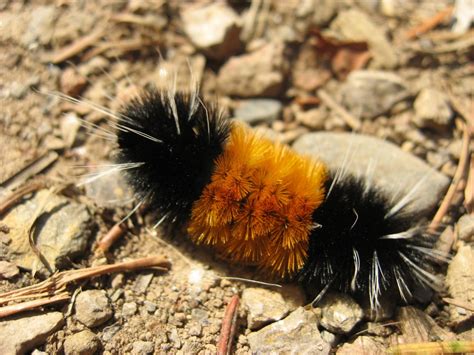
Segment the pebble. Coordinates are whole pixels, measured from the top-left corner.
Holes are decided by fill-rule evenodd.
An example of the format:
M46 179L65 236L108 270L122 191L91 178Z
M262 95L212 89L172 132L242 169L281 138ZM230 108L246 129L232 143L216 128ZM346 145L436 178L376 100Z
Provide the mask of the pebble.
M284 54L285 50L285 45L281 42L272 42L250 53L230 58L221 68L218 74L218 84L220 89L224 95L242 97L275 97L279 96L283 89L288 69L288 64Z
M145 272L147 273L142 273L138 275L134 284L133 289L136 294L144 294L146 291L152 280L154 276L154 272Z
M250 349L252 353L269 353L304 354L330 354L330 347L322 338L317 326L317 315L311 310L305 310L301 306L284 319L267 326L258 331L251 333L247 336Z
M0 354L22 354L32 350L37 346L41 345L46 341L48 337L63 326L64 320L62 313L58 312L49 312L40 314L36 313L22 316L0 322Z
M133 347L131 353L135 355L142 355L153 354L154 352L154 344L153 342L145 341L137 341L133 343Z
M92 355L97 353L101 344L99 338L91 331L86 329L75 334L69 336L65 339L64 344L64 351L65 355Z
M365 135L344 133L318 132L303 135L294 143L293 147L296 151L316 157L326 162L331 170L335 171L342 166L345 157L348 153L347 171L355 176L366 175L370 162L373 166L372 182L375 186L383 191L394 201L398 201L409 192L415 185L419 184L413 196L412 202L406 207L404 211L414 211L426 214L431 213L438 204L450 182L448 178L430 167L417 157L403 151L392 143L373 137Z
M61 118L60 125L61 134L64 144L65 148L71 148L74 144L76 140L77 135L81 126L81 122L79 118L76 113L72 113L72 112L65 115Z
M64 267L73 259L82 254L86 249L91 232L92 218L87 208L83 205L73 202L62 196L52 194L47 190L39 190L34 197L26 202L16 206L4 217L3 222L10 227L9 237L13 240L8 247L12 256L11 261L21 268L46 273L46 269L38 260L37 255L31 250L26 226L30 226L40 207L42 214L37 224L35 239L36 245L50 265L53 270Z
M339 94L342 105L346 107L355 117L360 117L369 119L380 115L390 110L394 105L410 96L407 84L397 75L391 72L375 70L358 70L350 73L346 81L340 88Z
M323 130L326 121L329 117L329 113L323 108L316 108L305 111L301 111L297 112L296 113L295 117L297 121L310 128L314 130Z
M103 324L111 318L113 314L110 303L105 291L101 290L88 290L78 294L75 304L75 311L77 320L87 326L92 328Z
M248 100L242 100L234 111L235 118L242 120L249 124L254 124L264 122L270 123L276 120L280 116L282 109L282 105L279 100L269 99L250 99Z
M297 287L293 287L289 288L287 285L286 289L279 292L262 288L255 288L253 287L247 288L243 291L241 300L243 307L247 309L247 325L249 329L254 330L261 328L268 324L282 319L287 316L290 312L304 304L305 297L301 289Z
M356 9L351 9L339 12L336 18L331 22L330 29L338 35L344 40L360 42L367 42L373 58L371 62L371 67L376 68L380 68L391 69L396 67L398 63L398 55L384 33L384 29L376 24L363 12Z
M386 348L381 344L377 342L372 338L368 336L358 336L354 341L350 343L346 343L339 348L336 355L342 355L340 354L346 355L361 354L382 355L386 354Z
M54 33L55 29L55 23L58 17L57 11L55 6L39 6L34 8L34 12L31 17L25 32L22 35L21 39L21 43L26 47L30 47L34 46L38 43L43 45L49 43Z
M474 302L474 251L472 247L468 245L463 245L458 250L448 267L446 278L446 284L449 290L450 296L460 301L473 304ZM459 324L473 317L474 313L463 308L452 305L449 305L449 312L451 317L451 321L455 324Z
M427 128L443 132L445 132L452 122L453 116L453 112L449 104L448 97L443 93L435 89L425 88L420 91L414 102L415 116L414 121L417 126L423 128Z
M363 314L362 308L348 295L337 293L328 293L323 299L318 306L321 308L321 318L320 322L321 326L333 333L340 334L347 334L362 320Z
M205 53L209 57L213 59L222 60L231 56L239 51L243 47L239 37L241 30L241 20L236 12L224 2L217 2L197 7L195 6L186 8L181 12L181 16L183 23L184 31L194 45Z
M458 221L456 227L458 237L458 241L459 240L466 242L472 242L474 239L474 215L470 214L466 214L461 217Z
M70 96L76 97L81 94L83 90L87 85L87 79L83 76L78 73L74 68L69 67L64 70L61 75L60 80L61 91Z
M136 313L138 308L136 303L134 302L126 302L128 303L124 303L122 307L122 315L127 318L131 317L132 316Z
M126 206L130 202L133 197L133 192L127 183L124 174L118 171L115 171L92 181L84 185L85 187L86 195L90 198L100 207L106 207L110 208ZM100 174L100 171L96 172Z
M0 261L0 280L3 279L10 279L14 277L19 274L19 270L18 267L14 264L7 261Z
M155 312L157 308L157 305L155 303L145 300L144 303L145 310L150 314Z

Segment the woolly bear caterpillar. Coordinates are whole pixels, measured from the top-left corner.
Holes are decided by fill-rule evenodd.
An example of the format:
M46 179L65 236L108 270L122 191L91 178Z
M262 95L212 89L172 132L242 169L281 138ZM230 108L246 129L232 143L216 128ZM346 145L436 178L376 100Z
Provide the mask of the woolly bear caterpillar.
M156 226L163 223L184 226L194 242L208 246L230 261L253 265L279 278L298 280L317 301L328 289L349 293L376 312L384 302L413 301L418 290L441 289L443 283L433 272L434 261L445 260L444 255L432 250L435 240L434 236L415 222L413 216L403 212L408 199L393 203L366 180L340 171L330 172L323 162L299 155L286 146L266 140L243 125L225 118L214 104L204 102L194 81L190 93L176 91L176 78L169 80L165 71L162 76L169 83L168 87L147 89L123 107L117 114L89 102L85 103L118 120L113 125L118 148L117 163L113 169L124 172L140 203L146 202L159 216ZM99 132L109 138L111 132Z

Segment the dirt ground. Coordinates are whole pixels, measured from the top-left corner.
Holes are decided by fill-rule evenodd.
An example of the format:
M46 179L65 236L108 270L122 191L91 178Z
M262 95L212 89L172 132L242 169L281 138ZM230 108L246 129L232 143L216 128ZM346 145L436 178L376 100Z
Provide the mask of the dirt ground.
M97 242L135 206L124 183L114 176L77 187L91 167L113 161L114 145L96 131L92 133L82 125L94 125L109 130L110 116L90 105L73 103L53 93L60 92L115 110L141 87L152 84L159 85L163 66L170 64L178 69L178 87L187 86L191 73L199 78L204 96L217 99L227 113L234 116L246 99L269 98L280 108L274 116L247 122L290 144L305 134L318 131L357 132L381 138L420 158L451 181L463 156L463 132L473 127L473 32L469 27L453 32L454 16L452 1L349 0L327 1L222 1L222 21L235 21L228 28L227 37L217 44L207 45L204 30L189 27L196 18L192 16L193 9L210 5L212 1L0 1L0 205L14 189L38 181L47 181L48 186L61 186L60 195L87 209L92 222L87 224L88 244L71 259L58 265L58 269L70 270L155 255L166 256L172 265L169 271L120 272L69 285L72 300L43 307L44 312L57 310L64 313L64 322L32 348L49 353L81 353L71 345L65 350L68 337L89 329L98 345L90 351L111 354L134 353L215 353L226 306L233 296L254 285L223 278L227 275L264 280L255 270L230 264L214 256L212 252L188 242L185 235L174 235L153 227L157 218L144 207L127 221L128 231L104 253L97 252ZM440 339L407 334L400 318L381 321L387 332L369 331L372 322L362 321L353 331L331 338L332 352L382 351L400 339L406 343L436 341L472 341L473 290L466 286L464 302L466 318L456 321L445 298L460 298L444 291L425 304L415 306L439 327ZM390 101L382 111L370 114L339 94L356 70L376 70L395 75L402 81L406 96L398 98L399 91L375 98L377 104ZM112 317L98 326L87 326L76 318L73 304L80 290L105 290L112 312ZM460 217L473 212L466 172L442 221L443 226L456 228ZM263 351L249 343L248 311L241 305L231 352L240 354ZM4 292L39 282L45 275L35 263L36 276L26 267L13 277L0 276L0 291ZM0 219L0 260L16 264L9 249L12 227ZM432 88L440 101L432 103L441 114L429 117L420 92ZM473 236L450 242L453 257L463 247L473 244ZM16 175L39 158L52 160L43 169L27 169L28 175ZM358 341L361 335L376 343L369 348L343 348ZM243 73L238 69L246 66L268 74L263 81L255 72ZM280 43L264 54L251 56L272 43ZM362 15L369 19L372 27L362 27ZM202 38L194 38L188 31L202 32ZM246 55L242 65L232 61ZM344 13L349 14L345 21L337 18ZM325 99L324 93L333 98L332 103ZM256 80L245 83L246 75ZM65 216L67 224L75 217ZM451 229L451 239L458 237Z

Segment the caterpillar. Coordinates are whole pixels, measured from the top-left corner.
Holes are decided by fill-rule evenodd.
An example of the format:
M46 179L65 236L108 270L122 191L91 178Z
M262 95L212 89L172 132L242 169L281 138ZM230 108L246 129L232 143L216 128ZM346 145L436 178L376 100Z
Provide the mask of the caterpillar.
M196 90L188 93L169 89L150 88L123 106L118 115L116 138L118 145L117 164L122 167L139 201L146 201L159 217L158 223L184 227L193 242L209 247L229 261L253 266L277 278L301 282L310 295L321 297L328 289L348 293L377 313L384 302L413 302L416 292L442 288L442 282L433 272L435 263L444 257L433 250L435 237L417 222L413 215L404 211L405 203L394 203L362 178L338 171L330 171L322 161L297 154L287 146L267 140L241 123L226 118L215 104L205 101Z

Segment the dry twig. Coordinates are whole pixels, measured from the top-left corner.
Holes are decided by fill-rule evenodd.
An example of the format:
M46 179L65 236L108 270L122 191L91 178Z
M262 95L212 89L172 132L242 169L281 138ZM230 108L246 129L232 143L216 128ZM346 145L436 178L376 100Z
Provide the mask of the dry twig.
M238 315L239 297L238 295L234 295L227 306L221 328L220 337L217 346L217 355L224 355L231 354L233 339L235 335L237 315Z
M19 289L0 294L0 305L4 305L11 302L16 302L28 299L36 299L36 303L32 301L25 306L17 305L16 308L11 305L0 308L0 319L5 311L9 315L31 309L48 303L48 299L52 302L59 302L59 298L64 297L66 300L66 286L71 283L77 281L116 272L132 271L145 268L157 268L161 270L168 270L171 264L165 258L158 256L152 256L110 265L103 265L83 269L63 271L53 275L46 280L37 284Z
M98 243L98 249L103 252L106 252L119 238L123 236L127 229L124 223L116 223L109 231Z
M442 219L446 214L448 210L451 205L452 200L455 194L458 189L460 182L465 179L467 165L469 161L469 147L470 135L468 130L465 124L463 122L463 136L462 147L459 162L455 174L443 200L437 212L433 218L429 227L430 230L435 230L438 226Z
M33 182L19 189L11 194L4 200L0 202L0 215L4 214L8 210L24 197L29 194L43 188L47 185L44 181L33 181Z
M334 111L354 130L358 130L361 126L361 122L355 117L334 100L330 96L328 93L321 89L316 93L323 103L327 105L330 109Z
M424 21L420 24L406 32L405 37L408 39L413 39L424 33L428 32L433 29L441 23L447 18L451 16L454 8L451 4L449 6L439 12L432 17Z
M457 307L460 307L471 312L474 312L474 304L464 301L451 298L443 298L442 300L447 303L453 305Z

